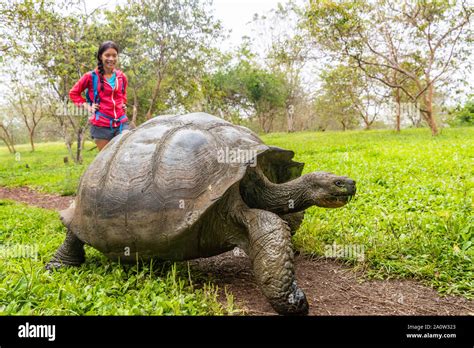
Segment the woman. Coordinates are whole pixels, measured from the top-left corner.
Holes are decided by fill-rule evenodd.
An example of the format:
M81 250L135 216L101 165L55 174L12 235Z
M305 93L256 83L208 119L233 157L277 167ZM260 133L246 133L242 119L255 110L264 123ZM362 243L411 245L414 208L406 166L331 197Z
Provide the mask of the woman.
M113 41L106 41L99 48L97 55L97 68L93 71L84 74L69 92L70 99L78 106L84 106L91 114L89 120L91 124L91 135L100 151L112 138L120 133L124 130L129 128L127 115L125 115L127 98L126 91L128 82L126 76L119 70L115 68L118 60L119 48ZM83 98L81 94L85 90L87 101Z

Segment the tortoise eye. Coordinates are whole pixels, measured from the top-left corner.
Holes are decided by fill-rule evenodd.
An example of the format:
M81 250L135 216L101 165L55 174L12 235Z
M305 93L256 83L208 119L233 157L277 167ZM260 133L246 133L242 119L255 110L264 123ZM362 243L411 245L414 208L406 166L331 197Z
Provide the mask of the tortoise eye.
M344 183L342 181L338 180L334 182L334 184L339 187L343 187L344 185Z

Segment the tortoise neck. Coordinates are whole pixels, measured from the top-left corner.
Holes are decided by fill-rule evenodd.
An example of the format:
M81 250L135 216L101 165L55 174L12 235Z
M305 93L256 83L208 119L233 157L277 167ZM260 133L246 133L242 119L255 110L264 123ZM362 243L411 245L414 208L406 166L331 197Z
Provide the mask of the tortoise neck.
M303 210L314 204L308 199L306 180L305 175L294 180L285 183L277 184L270 182L258 168L253 168L248 170L246 177L242 181L240 187L241 196L247 205L251 208L263 209L278 214L284 214L298 212Z

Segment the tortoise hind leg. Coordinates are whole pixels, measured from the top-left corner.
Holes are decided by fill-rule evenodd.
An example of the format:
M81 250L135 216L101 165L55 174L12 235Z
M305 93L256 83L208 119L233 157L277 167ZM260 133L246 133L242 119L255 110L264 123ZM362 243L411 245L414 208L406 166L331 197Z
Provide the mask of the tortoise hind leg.
M247 227L249 242L245 249L252 262L255 277L262 291L269 301L272 306L279 314L288 315L306 315L308 312L308 303L304 293L296 284L294 271L293 254L291 243L291 232L289 226L277 215L267 211L255 209L244 210L241 222Z
M58 249L49 263L45 266L47 270L55 269L70 266L80 266L85 260L84 242L80 240L68 229L65 239L63 243Z

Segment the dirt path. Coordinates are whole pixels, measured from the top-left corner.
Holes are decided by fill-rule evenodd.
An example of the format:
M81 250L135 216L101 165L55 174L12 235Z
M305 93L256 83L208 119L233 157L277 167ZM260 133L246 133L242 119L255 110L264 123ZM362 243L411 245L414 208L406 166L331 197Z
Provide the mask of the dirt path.
M459 297L441 297L435 290L410 280L365 280L362 274L354 272L337 261L323 258L313 259L303 256L296 256L296 271L298 284L305 292L310 305L310 315L474 315L474 301ZM232 251L212 258L194 260L190 262L192 269L208 275L214 279L214 283L221 288L221 297L224 298L224 287L233 294L235 303L249 315L276 315L255 283L248 258ZM60 210L68 207L74 197L66 197L42 194L26 188L8 188L0 187L0 199L6 198L49 209L55 209Z
M63 196L48 194L40 193L31 189L27 187L10 188L4 187L0 187L0 199L8 199L17 201L39 207L47 209L60 210L67 208L71 203L75 197L69 196Z
M322 258L314 259L303 256L296 256L296 272L298 284L304 291L310 305L310 315L474 315L474 302L461 297L442 297L433 289L411 280L365 280L362 274L353 272L350 268L334 260ZM274 315L274 312L258 288L253 278L249 258L235 255L232 251L212 258L195 260L191 264L193 269L206 273L214 279L214 283L222 288L227 287L228 291L234 295L234 301L250 315Z

